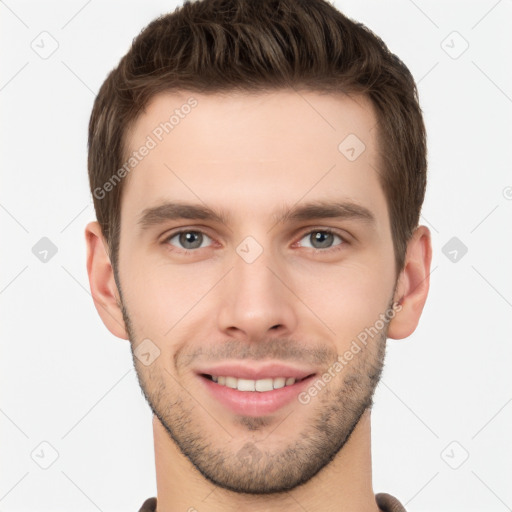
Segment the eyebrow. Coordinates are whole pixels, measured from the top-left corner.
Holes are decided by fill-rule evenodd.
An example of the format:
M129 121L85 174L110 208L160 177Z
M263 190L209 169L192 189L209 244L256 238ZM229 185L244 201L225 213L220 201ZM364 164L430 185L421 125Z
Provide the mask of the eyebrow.
M278 213L274 214L272 218L275 224L287 222L297 222L325 218L356 220L372 225L376 223L375 215L367 208L357 203L350 201L333 202L329 201L315 201L309 203L288 207L282 207ZM179 202L167 202L160 205L144 209L138 220L141 232L170 220L179 220L183 219L194 220L207 220L227 225L232 217L226 210L215 210L205 205Z

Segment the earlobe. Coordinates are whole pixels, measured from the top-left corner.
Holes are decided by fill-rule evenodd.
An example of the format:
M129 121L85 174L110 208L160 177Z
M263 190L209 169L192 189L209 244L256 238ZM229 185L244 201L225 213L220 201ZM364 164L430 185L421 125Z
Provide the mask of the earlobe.
M120 296L115 282L113 269L111 265L105 241L98 222L94 221L89 223L86 227L85 234L87 249L87 269L92 297L96 308L103 322L110 332L117 337L124 339L128 339L120 304Z
M401 304L399 310L390 322L388 332L388 338L401 339L412 334L417 326L428 295L430 271L432 253L430 232L426 226L418 226L414 232L408 244L406 258L403 269L399 277L394 299L395 303Z

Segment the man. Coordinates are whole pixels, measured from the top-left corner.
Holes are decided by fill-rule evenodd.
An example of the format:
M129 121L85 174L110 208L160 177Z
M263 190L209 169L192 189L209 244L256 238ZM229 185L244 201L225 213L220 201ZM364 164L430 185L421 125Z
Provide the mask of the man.
M89 128L89 177L98 221L86 226L88 276L95 305L105 325L118 338L129 339L139 383L152 410L158 497L146 500L140 511L179 511L404 511L398 499L386 493L373 494L371 474L370 419L373 395L383 367L387 337L404 339L416 329L428 292L431 249L429 230L418 223L426 182L425 132L414 81L404 64L368 29L351 21L323 0L206 0L190 3L152 22L134 41L130 50L105 81L96 99Z

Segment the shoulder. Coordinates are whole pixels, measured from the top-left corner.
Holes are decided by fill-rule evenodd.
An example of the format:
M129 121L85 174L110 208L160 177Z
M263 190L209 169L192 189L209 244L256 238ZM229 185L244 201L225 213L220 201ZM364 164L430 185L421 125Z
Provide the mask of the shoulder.
M375 495L376 502L379 508L383 512L406 512L406 510L399 500L393 496L387 493L379 493Z
M156 504L157 502L156 497L152 497L145 500L142 506L139 510L139 512L155 512L156 510Z

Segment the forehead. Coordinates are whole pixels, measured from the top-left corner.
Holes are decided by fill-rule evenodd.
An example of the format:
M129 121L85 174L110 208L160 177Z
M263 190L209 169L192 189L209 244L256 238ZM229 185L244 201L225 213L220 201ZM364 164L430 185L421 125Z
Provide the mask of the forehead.
M131 158L133 166L125 179L122 204L122 218L131 217L131 222L145 209L161 202L173 200L200 202L226 210L233 208L244 214L268 212L269 216L285 204L297 202L306 197L310 200L346 198L372 207L378 217L388 211L378 178L379 168L376 119L371 102L366 97L293 90L281 90L263 93L202 94L185 91L159 94L152 99L126 136L127 158L135 152L139 155Z

